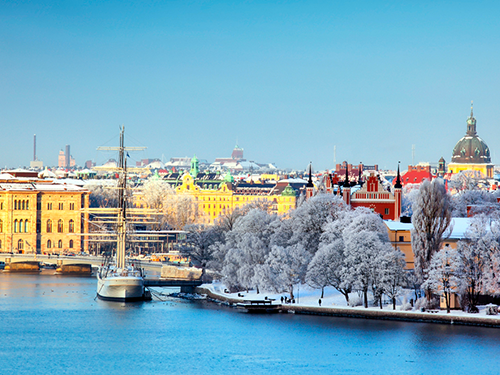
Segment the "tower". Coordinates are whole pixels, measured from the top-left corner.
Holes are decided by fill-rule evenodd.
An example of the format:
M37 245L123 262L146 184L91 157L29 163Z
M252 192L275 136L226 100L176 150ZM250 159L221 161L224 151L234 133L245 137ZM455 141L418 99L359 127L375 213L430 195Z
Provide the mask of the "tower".
M66 145L65 154L65 163L64 167L67 168L71 167L70 166L70 145Z
M349 174L347 166L346 167L346 175L345 180L343 186L343 199L347 206L348 205L349 207L351 198L350 191L351 189L349 179Z
M400 170L399 161L398 163L397 178L394 186L395 206L395 212L394 214L395 218L393 219L397 220L401 217L402 203L402 187L400 174Z
M196 178L199 172L199 162L196 156L194 156L191 160L191 164L190 175L194 178Z
M309 177L308 182L306 186L306 200L312 197L313 195L314 189L314 185L312 181L312 165L310 162L309 169Z

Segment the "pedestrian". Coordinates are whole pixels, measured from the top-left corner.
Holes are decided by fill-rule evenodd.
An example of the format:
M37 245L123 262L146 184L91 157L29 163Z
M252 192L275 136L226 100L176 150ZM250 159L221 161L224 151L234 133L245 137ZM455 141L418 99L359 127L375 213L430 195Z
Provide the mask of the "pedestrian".
M283 304L284 300L283 296L281 296L281 304Z
M321 306L321 297L318 301L320 308Z

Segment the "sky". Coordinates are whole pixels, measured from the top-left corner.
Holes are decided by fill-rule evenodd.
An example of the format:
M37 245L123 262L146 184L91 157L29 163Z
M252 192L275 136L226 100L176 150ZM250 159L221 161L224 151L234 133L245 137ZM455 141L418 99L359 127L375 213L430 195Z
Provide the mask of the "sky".
M37 134L37 157L47 165L56 165L58 152L68 144L79 166L92 159L99 165L115 155L95 150L100 146L117 146L120 125L124 125L126 146L148 146L145 151L131 153L131 160L193 156L210 161L230 155L236 143L244 149L245 159L261 163L274 163L281 168L305 169L310 161L317 170L333 168L335 162L378 164L380 168L395 169L399 160L405 166L412 163L412 145L416 145L414 162L437 162L442 155L449 162L454 145L465 133L472 99L479 134L490 147L494 164L500 162L500 30L498 1L266 1L18 1L0 1L0 128L3 138L0 149L0 167L28 166L33 156L33 134Z

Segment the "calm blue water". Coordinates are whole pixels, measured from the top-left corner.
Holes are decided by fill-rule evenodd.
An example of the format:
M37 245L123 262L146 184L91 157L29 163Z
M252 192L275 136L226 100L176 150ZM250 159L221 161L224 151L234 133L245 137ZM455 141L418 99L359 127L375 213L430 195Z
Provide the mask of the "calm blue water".
M495 329L340 318L318 317L283 314L258 316L250 315L202 301L194 302L170 298L165 302L156 301L136 304L111 303L95 300L96 279L55 276L4 274L0 275L0 373L11 374L104 374L328 374L334 373L395 374L484 374L497 373L500 362L500 330Z

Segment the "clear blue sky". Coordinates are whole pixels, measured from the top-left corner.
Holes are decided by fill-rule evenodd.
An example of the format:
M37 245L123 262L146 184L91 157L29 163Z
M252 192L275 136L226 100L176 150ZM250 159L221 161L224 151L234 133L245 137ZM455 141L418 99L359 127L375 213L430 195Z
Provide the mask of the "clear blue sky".
M165 1L143 2L111 1L2 1L0 7L0 124L3 138L0 153L0 166L16 167L29 164L32 157L32 136L37 133L39 158L49 165L56 165L58 151L68 144L79 165L92 158L100 164L111 155L95 152L97 146L117 144L120 124L126 125L126 143L148 147L147 151L134 154L133 159L197 155L201 159L229 156L237 140L247 158L259 162L274 162L280 167L305 168L310 160L317 169L333 167L333 146L337 145L337 162L344 160L395 168L399 159L403 165L411 164L411 145L416 144L416 161L437 161L442 155L448 162L455 142L466 133L466 121L473 99L479 134L491 148L494 163L500 160L500 1L304 1Z

